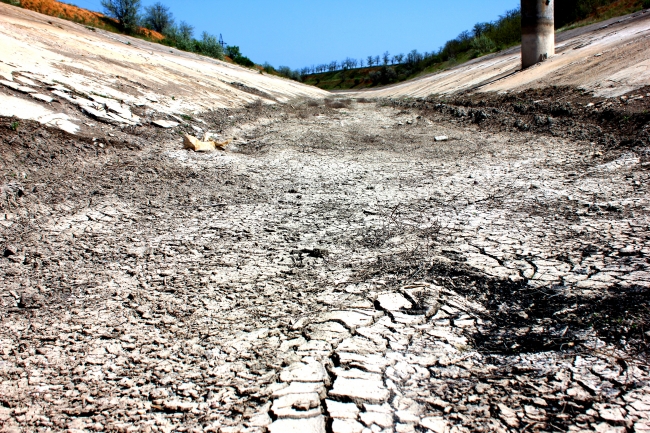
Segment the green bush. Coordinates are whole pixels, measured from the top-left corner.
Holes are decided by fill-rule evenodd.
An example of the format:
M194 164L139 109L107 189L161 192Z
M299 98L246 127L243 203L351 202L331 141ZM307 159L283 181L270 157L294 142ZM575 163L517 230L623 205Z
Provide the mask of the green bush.
M643 8L646 9L650 8L650 0L644 0L643 3Z
M474 38L470 45L472 49L476 50L479 54L490 53L496 49L496 44L490 38L485 35L481 35Z

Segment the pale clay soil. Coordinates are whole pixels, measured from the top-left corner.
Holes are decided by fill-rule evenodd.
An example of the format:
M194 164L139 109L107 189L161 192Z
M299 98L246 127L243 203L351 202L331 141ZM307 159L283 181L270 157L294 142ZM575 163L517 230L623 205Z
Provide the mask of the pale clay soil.
M2 119L2 235L0 327L0 427L3 432L39 431L346 432L570 431L641 432L650 431L650 380L647 359L648 241L647 146L605 149L594 143L534 132L487 130L452 118L387 104L352 102L335 109L316 102L299 101L282 106L254 105L236 112L215 112L203 122L236 139L226 152L196 153L182 149L179 131L99 125L101 136L75 136L25 121L13 132ZM442 134L450 140L434 142Z

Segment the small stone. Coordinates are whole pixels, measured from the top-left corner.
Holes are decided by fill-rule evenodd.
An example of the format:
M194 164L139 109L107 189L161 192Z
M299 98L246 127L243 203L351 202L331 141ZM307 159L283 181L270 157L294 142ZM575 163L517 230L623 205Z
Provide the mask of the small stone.
M268 428L270 433L325 433L325 417L321 415L312 418L300 419L279 419L272 423Z
M332 433L362 433L364 429L364 426L358 422L352 419L334 419L332 425Z
M439 142L443 141L447 141L448 140L448 136L442 135L440 136L436 136L434 137L434 141Z

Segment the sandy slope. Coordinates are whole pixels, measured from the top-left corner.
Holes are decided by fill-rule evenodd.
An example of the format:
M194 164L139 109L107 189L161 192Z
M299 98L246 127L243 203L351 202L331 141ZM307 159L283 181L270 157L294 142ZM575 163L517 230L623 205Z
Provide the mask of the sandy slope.
M41 83L61 83L78 94L91 94L107 96L130 105L145 104L159 112L184 114L222 107L239 107L260 98L269 101L285 102L296 97L323 97L328 92L292 81L258 73L249 69L140 40L99 30L92 30L81 25L0 3L0 78L11 81L17 73L31 77ZM15 101L0 93L2 105L17 105ZM17 117L29 117L29 109L25 111Z
M515 47L509 50L468 62L455 68L396 85L368 91L354 92L353 95L368 97L394 97L398 96L423 97L432 94L449 94L476 89L485 92L520 90L558 85L577 86L593 92L596 96L614 97L638 89L650 83L650 13L645 11L558 34L556 41L556 56L541 64L520 72L520 46Z

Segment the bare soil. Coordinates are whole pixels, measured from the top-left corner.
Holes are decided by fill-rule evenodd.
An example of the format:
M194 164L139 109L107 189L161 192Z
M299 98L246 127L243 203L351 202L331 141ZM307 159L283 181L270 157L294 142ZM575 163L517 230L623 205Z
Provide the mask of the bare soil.
M172 130L104 125L102 131L75 136L28 121L0 118L0 253L0 318L0 428L4 431L329 431L441 432L448 431L648 431L650 415L649 337L650 258L648 98L596 100L572 88L506 95L459 96L442 100L305 100L274 106L255 104L240 110L216 110ZM194 124L236 139L227 152L195 153L182 149L180 133L191 131Z

